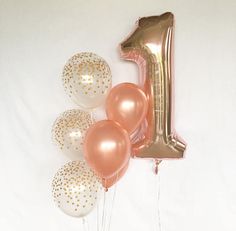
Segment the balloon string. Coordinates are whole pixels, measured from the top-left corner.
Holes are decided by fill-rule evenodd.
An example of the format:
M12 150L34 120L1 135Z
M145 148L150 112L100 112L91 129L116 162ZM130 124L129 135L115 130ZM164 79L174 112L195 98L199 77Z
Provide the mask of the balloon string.
M116 193L117 187L117 183L115 183L114 188L112 200L111 207L110 216L108 226L108 230L106 231L110 231L111 222L112 216L114 205ZM116 175L116 181L114 182L117 182L118 178L118 172Z
M93 114L93 110L91 110L90 113L90 118L93 123L95 122L94 115Z
M97 231L99 231L99 201L97 204Z
M86 231L85 224L85 218L82 218L82 222L83 230Z
M103 202L103 209L102 218L101 231L105 231L105 222L106 210L105 212L106 208L105 209L106 201L106 192L104 189Z
M87 226L87 230L90 231L89 220L87 217L87 223L86 221Z
M160 191L161 187L160 178L160 173L158 173L157 176L157 216L158 224L157 222L158 230L161 231L161 222L160 207L160 193L161 189Z
M84 231L88 231L86 225L86 219L84 218L82 218L83 228Z

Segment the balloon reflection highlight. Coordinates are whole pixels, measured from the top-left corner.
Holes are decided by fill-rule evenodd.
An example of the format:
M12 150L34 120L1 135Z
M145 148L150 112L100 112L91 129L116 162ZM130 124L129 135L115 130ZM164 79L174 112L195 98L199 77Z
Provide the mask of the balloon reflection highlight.
M147 113L148 103L147 98L144 92L137 85L130 83L122 83L112 88L107 98L106 103L106 112L108 119L113 120L119 123L122 127L126 129L131 136L140 125L144 119Z

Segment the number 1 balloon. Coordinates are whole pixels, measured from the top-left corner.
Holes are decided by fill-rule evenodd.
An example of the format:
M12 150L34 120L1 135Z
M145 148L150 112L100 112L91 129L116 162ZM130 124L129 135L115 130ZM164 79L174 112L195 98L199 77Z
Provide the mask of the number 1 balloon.
M175 135L171 122L172 122L172 68L171 64L172 58L173 21L174 18L172 13L166 13L159 16L152 16L139 19L137 27L133 33L121 44L121 54L124 59L136 62L139 66L141 74L141 81L145 92L149 100L149 105L147 117L148 127L144 139L133 146L133 151L135 156L143 158L153 158L157 159L172 158L182 158L186 147L185 143Z

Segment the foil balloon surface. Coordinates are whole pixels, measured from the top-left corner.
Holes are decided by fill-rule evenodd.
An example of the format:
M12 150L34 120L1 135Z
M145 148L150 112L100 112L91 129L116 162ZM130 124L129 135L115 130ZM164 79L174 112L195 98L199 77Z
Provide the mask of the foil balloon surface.
M137 157L144 158L166 159L167 158L179 158L183 157L186 145L176 134L173 128L172 119L173 121L172 108L172 90L173 86L172 79L172 58L173 26L174 18L173 14L168 12L159 16L155 16L140 18L134 31L120 46L122 59L133 61L138 64L140 72L140 82L147 96L149 105L146 119L148 124L145 134L145 138L133 145L133 155Z

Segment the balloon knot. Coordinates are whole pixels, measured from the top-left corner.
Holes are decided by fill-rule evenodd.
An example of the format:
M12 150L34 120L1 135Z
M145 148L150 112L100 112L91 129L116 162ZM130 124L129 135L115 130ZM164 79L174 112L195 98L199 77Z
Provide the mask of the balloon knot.
M155 173L157 176L158 172L158 165L156 165L155 168Z
M157 176L158 172L158 167L161 162L161 160L155 159L155 173Z

